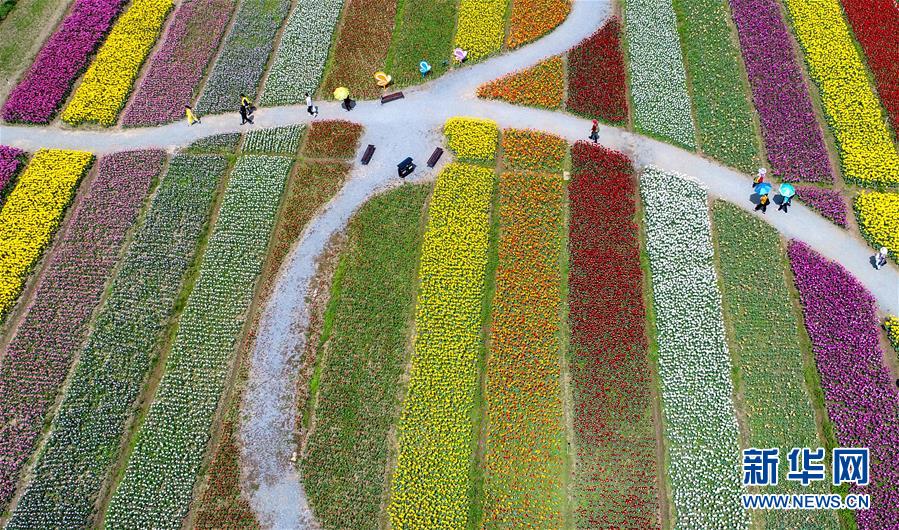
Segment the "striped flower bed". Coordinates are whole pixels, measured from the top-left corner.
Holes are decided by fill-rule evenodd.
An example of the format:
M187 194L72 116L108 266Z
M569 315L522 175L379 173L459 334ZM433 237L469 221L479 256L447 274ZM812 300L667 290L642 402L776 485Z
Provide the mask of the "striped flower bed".
M899 393L890 370L884 363L884 353L881 349L876 304L870 293L841 265L828 261L803 243L794 241L789 245L788 252L805 317L806 328L811 340L829 417L833 424L838 445L844 447L864 447L870 449L870 484L865 487L850 486L850 492L871 495L870 509L854 512L860 530L886 530L894 528L899 518L899 468L896 464L896 449L899 445Z
M679 27L691 81L691 91L696 118L696 127L703 152L729 166L748 172L754 171L759 162L759 147L756 141L753 111L743 79L743 69L730 24L730 14L726 3L719 0L674 0L674 7L679 19Z
M489 214L494 175L492 169L454 162L441 171L429 207L429 216L420 258L418 306L415 319L416 337L411 363L411 376L401 415L399 431L399 452L393 477L389 516L394 529L464 528L468 517L469 483L473 438L472 414L477 380L477 362L481 347L481 311L487 265Z
M847 228L847 207L845 201L841 192L832 189L822 188L815 186L796 186L796 198L834 223L843 228Z
M0 423L6 427L0 431L0 452L4 457L0 462L0 503L7 504L13 492L21 470L31 453L80 344L85 337L92 312L99 301L109 276L117 262L127 232L136 219L152 180L161 169L165 154L160 151L137 151L111 155L100 160L97 173L84 198L75 208L70 224L55 249L36 287L33 300L5 351L0 376Z
M314 93L321 80L331 45L332 36L345 0L305 0L298 3L285 28L268 77L261 101L267 106L301 103L306 92ZM375 64L361 65L356 66L368 76L381 66ZM374 19L368 23L377 24Z
M4 319L18 297L30 271L50 242L59 224L63 212L70 202L78 183L93 160L93 155L87 152L45 149L36 152L0 211L0 323ZM0 487L0 499L4 496Z
M899 36L899 9L893 0L841 0L841 5L852 27L853 33L867 56L867 63L876 80L877 90L891 122L895 134L899 129L899 46L896 41Z
M564 83L565 67L561 56L556 56L542 61L531 67L518 72L511 73L482 85L478 89L477 93L480 98L504 100L511 103L552 109L556 109L562 106L564 97Z
M572 150L572 179L569 187L570 207L569 247L570 251L569 293L571 336L571 379L574 404L574 424L576 463L574 471L575 527L579 529L610 528L614 527L645 530L661 528L660 493L658 487L655 427L653 423L653 378L649 360L638 227L635 222L637 192L631 161L622 154L580 141Z
M862 185L899 184L899 153L889 132L876 96L868 80L864 65L843 16L838 0L784 0L794 26L796 37L804 49L810 72L819 89L825 112L839 148L844 178Z
M282 157L247 156L239 159L230 177L217 220L204 255L198 278L184 308L163 376L144 422L137 434L135 445L122 479L110 503L106 516L106 527L114 528L178 527L186 515L209 438L213 418L230 369L230 363L265 255L281 193L294 159Z
M7 187L18 172L22 164L25 153L19 149L7 146L0 145L0 206L2 206L2 201L5 196Z
M506 46L513 49L533 41L552 31L566 19L571 9L571 0L511 0L511 10L509 26L509 31L506 42Z
M769 164L775 177L784 181L829 182L833 180L831 167L821 129L816 119L808 91L792 47L791 38L782 17L778 0L730 0L732 15L737 28L744 62L753 94L753 100L759 116Z
M486 368L486 434L484 463L485 483L484 528L520 527L558 528L563 526L565 496L565 433L561 381L561 348L560 331L561 285L560 256L562 249L564 182L560 174L515 172L502 174L499 184L499 225L498 262L491 328L491 351Z
M274 47L276 35L290 9L291 4L290 0L244 0L238 8L232 28L222 46L220 54L207 80L203 91L196 104L196 112L203 113L234 112L239 108L241 92L255 100L264 70Z
M689 148L696 148L695 133L691 115L691 105L687 91L685 70L682 60L681 46L677 30L677 23L671 0L627 0L624 11L635 125L639 130Z
M223 157L174 157L143 220L123 258L121 267L86 345L82 349L73 377L51 429L46 446L35 466L32 479L9 522L8 528L34 529L56 527L91 527L94 521L94 504L117 453L128 417L150 369L157 343L171 313L187 269L192 263L198 240L211 209L214 190L228 163ZM119 362L108 362L113 357Z
M675 515L679 528L747 528L751 519L739 502L743 489L740 481L739 434L734 408L730 356L726 342L718 280L715 269L706 191L694 181L650 167L643 172L640 185L645 206L647 242L658 331L659 369L669 458L668 473L671 483ZM697 473L697 461L702 461L702 473Z
M74 82L83 71L89 59L109 30L113 21L127 2L123 0L76 0L69 14L41 49L31 67L10 94L2 109L3 119L7 121L34 123L46 123L51 120L71 89Z
M468 60L475 60L483 58L500 50L505 36L505 19L508 0L460 0L455 40L455 46L468 51Z
M108 126L114 124L122 107L131 91L133 84L146 57L155 43L173 3L173 0L134 0L129 8L116 23L62 114L62 119L72 125L88 121Z
M625 67L621 47L620 24L617 18L613 18L592 36L584 40L568 53L568 91L567 108L573 112L612 123L619 124L627 120L628 114Z
M175 121L184 117L184 105L191 104L207 66L215 53L236 4L235 0L185 0L174 13L162 43L152 59L147 72L123 116L123 124L127 126L154 125Z
M860 231L867 241L876 248L886 247L894 260L899 260L899 193L885 192L868 192L857 195L854 202L854 208L857 218Z

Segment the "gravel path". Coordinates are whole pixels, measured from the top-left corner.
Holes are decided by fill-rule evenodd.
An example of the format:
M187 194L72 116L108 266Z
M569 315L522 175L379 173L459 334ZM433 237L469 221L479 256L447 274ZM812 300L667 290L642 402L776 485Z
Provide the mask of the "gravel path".
M320 102L320 118L350 118L366 127L360 150L370 143L378 147L370 166L355 166L341 192L313 219L284 264L262 318L252 359L249 383L244 399L241 429L244 489L264 528L315 528L295 465L289 460L295 449L295 382L308 321L305 292L315 271L315 263L332 235L344 228L352 215L367 199L401 182L395 176L395 163L411 155L420 167L409 180L431 180L437 173L423 166L434 147L442 144L441 123L455 114L494 118L502 127L535 128L552 132L574 141L587 137L590 121L560 112L545 111L476 99L474 90L484 82L531 65L544 58L564 52L594 32L610 14L609 0L574 0L572 13L558 30L535 43L508 54L456 70L423 85L405 90L406 99L382 106L378 101L360 102L354 111L348 114L332 102ZM711 196L726 199L761 217L787 237L803 240L828 258L840 261L873 293L883 311L899 315L899 270L892 262L886 270L874 271L869 261L872 250L858 237L835 226L797 202L786 215L773 209L771 214L761 216L750 202L751 178L703 157L659 141L611 127L600 126L600 143L629 154L639 166L652 165L694 177L707 187ZM202 123L191 127L182 122L154 128L92 131L47 127L0 126L0 142L32 151L45 146L85 149L99 154L135 148L155 147L178 148L204 136L242 130L236 113L203 117ZM253 128L267 128L310 121L303 105L259 109Z

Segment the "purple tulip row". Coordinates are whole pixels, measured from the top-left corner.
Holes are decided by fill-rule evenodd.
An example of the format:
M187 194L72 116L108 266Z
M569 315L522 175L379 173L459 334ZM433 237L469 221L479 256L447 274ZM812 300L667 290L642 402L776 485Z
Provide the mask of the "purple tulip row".
M854 493L868 493L871 497L871 509L855 512L860 530L878 530L895 529L899 516L899 468L896 464L896 452L899 447L899 393L885 363L881 347L874 299L845 268L822 257L803 243L793 241L788 251L804 311L806 327L810 336L825 398L828 415L834 425L838 445L845 447L868 447L871 453L871 481L868 487L852 487Z
M816 119L808 91L803 79L777 0L730 0L755 105L759 115L769 162L775 175L785 181L833 182L832 171L821 129Z
M32 452L49 410L69 370L74 355L86 334L91 314L100 299L109 276L116 262L127 231L134 222L149 190L151 179L160 171L165 154L160 151L120 152L100 160L96 176L87 192L76 205L70 224L51 254L45 273L38 282L33 299L6 349L0 374L0 451L0 505L6 505L12 495L22 466Z
M180 6L173 17L159 50L155 53L147 73L124 115L123 124L129 126L156 125L173 121L184 117L184 105L191 104L196 90L210 61L215 53L235 5L234 0L186 0Z
M69 14L54 33L45 43L27 73L12 91L2 109L3 119L7 121L34 123L46 123L50 121L70 91L74 82L87 66L89 59L110 29L115 18L126 4L126 0L76 0Z
M17 172L21 164L21 159L24 152L18 149L12 147L0 145L0 196L1 198L5 188L12 178Z
M840 192L830 189L826 189L813 186L796 186L796 196L799 200L839 226L843 227L847 227L847 207Z

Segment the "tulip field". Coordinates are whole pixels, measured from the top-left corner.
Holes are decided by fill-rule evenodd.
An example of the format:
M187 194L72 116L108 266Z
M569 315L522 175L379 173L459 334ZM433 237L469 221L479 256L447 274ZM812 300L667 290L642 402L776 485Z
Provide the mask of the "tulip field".
M899 4L885 0L0 0L0 421L0 526L11 529L490 530L521 528L564 530L899 530L899 45ZM837 479L837 448L869 449L869 480ZM748 501L774 498L816 509L763 507ZM779 452L763 473L752 454L761 448ZM788 456L794 448L825 451L819 461ZM244 94L255 108L248 124L237 114ZM343 86L357 105L341 107ZM416 165L408 176L401 171L406 156Z

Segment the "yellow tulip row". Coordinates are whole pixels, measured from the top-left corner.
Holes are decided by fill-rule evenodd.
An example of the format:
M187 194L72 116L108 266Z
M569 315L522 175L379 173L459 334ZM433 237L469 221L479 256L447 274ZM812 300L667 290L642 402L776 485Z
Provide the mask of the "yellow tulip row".
M860 184L899 183L899 154L891 139L884 116L872 87L866 75L864 65L843 17L838 0L785 0L793 22L797 36L805 52L811 73L819 88L828 120L838 143L845 177Z
M893 259L899 260L899 193L870 192L860 194L855 200L854 206L860 229L867 240L878 249L882 246L888 249Z
M393 479L389 515L394 529L422 529L463 528L467 521L469 478L473 438L472 412L477 381L479 352L481 345L481 309L485 286L489 224L489 213L494 177L492 169L453 162L440 173L429 208L429 219L422 247L419 272L420 285L415 323L416 335L409 386L400 421L399 455Z
M447 120L444 127L444 132L447 137L449 147L458 159L464 161L490 162L494 161L499 137L499 129L495 121L485 119L462 117L454 117Z
M62 213L71 200L77 184L93 160L93 155L87 152L46 149L36 152L0 212L0 318L4 317L14 304L31 269L52 237L59 224Z
M96 122L106 126L113 125L130 92L134 81L142 65L157 39L167 15L173 5L172 0L134 0L133 4L116 23L85 75L83 80L62 115L63 120L72 124L84 122ZM160 102L160 104L175 104L175 102Z
M461 0L459 8L455 41L455 46L467 51L469 59L479 59L499 51L502 46L505 36L505 22L508 0Z

